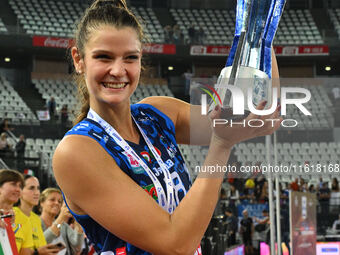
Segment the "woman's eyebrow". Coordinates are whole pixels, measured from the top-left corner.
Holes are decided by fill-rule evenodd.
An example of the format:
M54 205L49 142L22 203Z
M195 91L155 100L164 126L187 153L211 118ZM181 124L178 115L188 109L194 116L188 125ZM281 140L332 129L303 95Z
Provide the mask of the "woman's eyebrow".
M96 54L106 54L111 55L114 54L110 51L104 50L95 50L91 53ZM140 50L134 50L130 51L124 52L124 55L135 54L139 54L140 52Z

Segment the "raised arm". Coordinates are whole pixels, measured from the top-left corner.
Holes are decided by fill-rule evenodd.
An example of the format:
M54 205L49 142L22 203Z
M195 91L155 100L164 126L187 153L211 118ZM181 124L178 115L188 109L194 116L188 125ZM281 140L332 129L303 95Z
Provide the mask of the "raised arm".
M201 105L192 105L190 104L175 98L162 96L155 96L143 99L140 103L144 103L153 105L158 109L163 112L174 122L176 130L176 139L177 143L181 144L202 145L209 145L212 132L211 127L211 123L209 117L201 114ZM272 86L277 88L279 94L280 84L279 75L279 71L277 61L275 54L274 49L272 49Z
M115 162L96 141L88 137L72 135L64 138L57 148L53 160L53 168L57 182L65 194L70 207L76 214L87 214L104 227L120 238L140 248L155 254L188 254L192 255L199 245L202 237L209 223L218 199L219 190L223 180L224 172L208 178L198 178L181 202L172 215L163 210L147 193L119 168ZM257 136L271 133L278 128L279 123L273 129L268 126L261 128L226 127L222 126L216 127L210 143L209 151L204 163L205 166L225 166L228 159L231 147L239 141ZM212 118L219 116L221 110L212 113ZM277 112L272 116L268 118L277 117ZM262 103L257 109L264 108Z

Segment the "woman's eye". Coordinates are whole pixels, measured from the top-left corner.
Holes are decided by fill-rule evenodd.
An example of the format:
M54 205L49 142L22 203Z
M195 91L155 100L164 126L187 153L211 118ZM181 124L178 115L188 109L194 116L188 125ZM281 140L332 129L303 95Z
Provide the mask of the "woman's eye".
M111 58L107 55L101 54L103 55L99 55L95 56L95 59L107 59Z
M134 60L139 58L139 56L135 55L130 55L132 56L128 56L127 59Z

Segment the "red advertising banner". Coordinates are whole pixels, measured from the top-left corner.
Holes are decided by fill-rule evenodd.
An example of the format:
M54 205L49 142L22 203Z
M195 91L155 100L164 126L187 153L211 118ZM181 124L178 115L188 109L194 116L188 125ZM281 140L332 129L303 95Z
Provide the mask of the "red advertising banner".
M329 47L326 45L314 45L310 46L274 46L274 49L277 56L314 56L329 55ZM228 56L231 48L230 46L210 46L194 45L196 46L191 46L190 51L190 55L195 56Z
M317 200L315 194L304 192L297 192L291 191L289 199L290 217L290 238L292 246L291 249L291 254L294 255L316 255L316 214L316 206Z
M190 53L190 55L199 56L228 56L231 48L230 46L201 46L197 45L195 46L191 46Z
M326 45L314 45L310 46L274 46L274 49L277 56L314 56L329 55L329 47Z
M176 54L176 45L172 44L155 44L151 43L149 44L145 44L143 47L143 52L147 54L161 54L172 55Z
M42 36L34 36L33 39L33 46L42 47L64 48L68 48L72 47L73 43L73 39L67 38L50 37Z
M34 36L33 39L33 46L39 47L43 47L64 48L69 48L73 46L73 39L69 38L48 37L44 36ZM150 43L152 44L145 44L143 48L143 52L147 54L163 54L172 55L176 54L176 46L172 44L154 44Z

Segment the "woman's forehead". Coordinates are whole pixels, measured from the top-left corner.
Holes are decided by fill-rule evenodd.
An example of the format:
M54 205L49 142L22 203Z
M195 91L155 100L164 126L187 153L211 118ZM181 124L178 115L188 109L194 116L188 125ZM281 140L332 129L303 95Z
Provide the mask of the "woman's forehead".
M117 27L107 25L99 26L99 29L92 31L90 35L89 39L85 47L91 50L91 51L96 50L101 50L99 49L110 51L110 50L131 51L140 51L141 45L138 35L135 29L128 27L117 28Z

